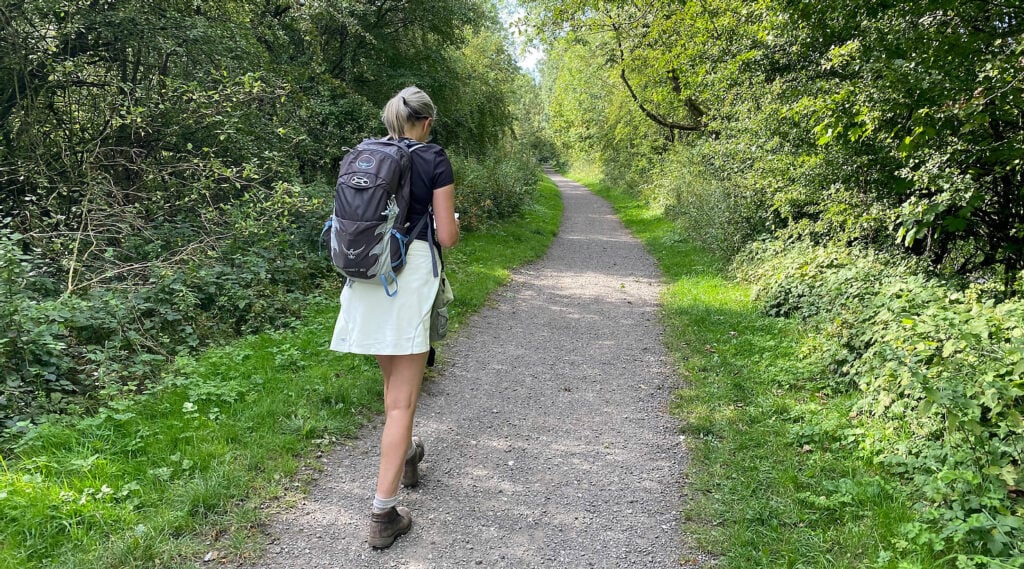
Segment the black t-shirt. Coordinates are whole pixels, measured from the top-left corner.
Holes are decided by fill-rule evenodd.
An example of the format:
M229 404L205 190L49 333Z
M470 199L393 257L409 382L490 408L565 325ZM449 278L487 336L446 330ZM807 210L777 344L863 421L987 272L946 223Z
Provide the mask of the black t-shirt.
M436 144L425 144L411 152L412 160L411 202L407 219L410 228L414 227L428 211L432 203L432 195L434 190L445 187L454 183L454 175L450 161L444 150ZM429 219L415 238L427 241ZM406 139L402 139L407 143L412 141Z

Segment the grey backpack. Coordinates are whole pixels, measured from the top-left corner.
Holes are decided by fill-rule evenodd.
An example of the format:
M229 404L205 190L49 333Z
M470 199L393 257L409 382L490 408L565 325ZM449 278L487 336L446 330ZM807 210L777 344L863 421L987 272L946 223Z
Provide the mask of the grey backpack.
M364 141L346 155L342 161L335 189L334 211L324 230L330 230L331 257L334 264L346 277L357 280L381 282L388 296L394 296L398 291L397 275L405 265L407 243L416 235L431 216L426 214L413 229L408 227L407 217L411 199L411 153L424 145L417 142L369 139Z

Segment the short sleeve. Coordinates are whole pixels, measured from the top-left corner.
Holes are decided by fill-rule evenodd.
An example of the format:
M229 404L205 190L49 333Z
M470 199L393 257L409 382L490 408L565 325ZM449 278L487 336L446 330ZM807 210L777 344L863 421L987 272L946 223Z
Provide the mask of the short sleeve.
M432 190L439 189L454 184L454 174L451 163L446 153L442 148L439 148L435 158L432 176Z

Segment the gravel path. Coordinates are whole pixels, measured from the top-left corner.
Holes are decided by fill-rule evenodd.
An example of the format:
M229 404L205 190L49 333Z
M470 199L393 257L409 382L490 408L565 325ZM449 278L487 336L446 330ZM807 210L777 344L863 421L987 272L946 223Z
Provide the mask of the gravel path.
M675 420L667 415L667 406L677 382L662 342L657 300L663 285L656 264L622 225L607 204L576 183L552 174L563 193L565 212L559 235L543 260L515 271L511 284L497 292L490 306L475 314L443 348L446 366L424 386L415 429L427 446L419 488L401 491L401 503L413 510L414 528L386 551L374 551L364 543L376 471L380 424L369 426L352 445L340 447L324 459L325 469L302 502L270 523L268 549L255 568L493 568L588 567L664 568L699 565L703 558L690 552L680 537L679 516L686 458Z

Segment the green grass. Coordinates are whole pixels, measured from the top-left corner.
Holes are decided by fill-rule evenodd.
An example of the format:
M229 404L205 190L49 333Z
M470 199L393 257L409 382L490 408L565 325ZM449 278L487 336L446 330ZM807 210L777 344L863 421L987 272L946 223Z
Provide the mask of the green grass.
M196 567L209 550L243 558L259 550L259 535L254 528L278 504L285 505L300 495L318 451L336 444L381 410L382 388L372 357L334 354L326 348L336 314L338 288L331 288L315 299L298 328L247 338L207 352L193 359L180 358L156 389L137 398L111 403L91 418L51 422L36 429L13 450L0 457L0 569L67 568ZM536 202L521 218L464 236L461 245L448 253L447 270L457 297L452 309L453 329L484 304L490 292L508 279L510 268L542 256L557 232L561 215L561 200L553 183L541 183Z
M848 419L852 400L849 394L833 393L826 387L829 371L814 358L814 338L806 335L797 322L767 317L757 311L750 287L731 278L725 265L689 243L670 221L627 194L588 180L583 182L611 203L627 226L657 260L669 284L662 300L667 343L686 386L676 394L673 407L692 455L686 492L689 496L683 529L700 547L718 557L723 568L946 567L932 553L900 540L899 526L914 520L914 512L895 481L884 476L857 453L858 432Z

